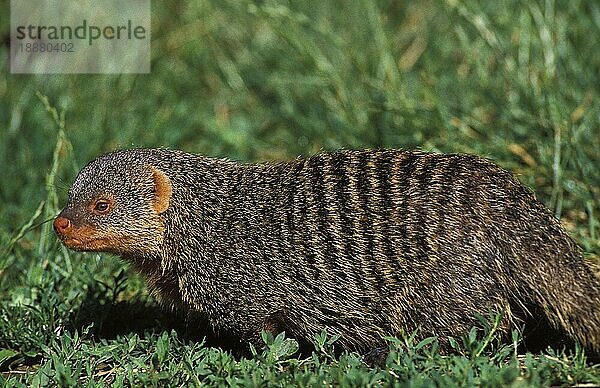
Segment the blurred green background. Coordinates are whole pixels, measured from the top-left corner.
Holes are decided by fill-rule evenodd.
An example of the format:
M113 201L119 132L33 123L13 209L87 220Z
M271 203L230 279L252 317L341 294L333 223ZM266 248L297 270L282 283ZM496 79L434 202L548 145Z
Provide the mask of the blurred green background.
M90 375L119 364L136 376L137 364L106 355L118 348L129 355L131 337L110 342L119 332L132 336L128 324L161 333L160 312L143 287L143 281L131 272L122 272L123 263L109 256L71 253L57 243L49 222L65 202L67 190L80 168L101 153L125 147L166 147L242 161L274 161L340 148L420 148L428 151L473 153L489 158L516 173L561 220L592 261L600 261L600 5L597 1L511 0L492 2L447 0L401 1L380 0L332 1L152 1L152 73L141 75L9 75L9 0L0 0L1 19L0 76L0 368L41 368L35 378L79 376L78 368L88 368ZM64 136L37 93L65 116ZM86 353L69 341L73 332L84 333ZM151 349L160 342L157 334L143 342ZM90 341L90 329L105 342ZM145 347L140 354L152 355Z
M10 233L27 220L46 194L45 178L50 169L58 130L35 93L48 96L50 103L66 113L66 137L73 146L62 149L58 184L61 201L79 167L102 152L125 147L167 147L244 161L280 160L330 149L377 147L420 148L433 151L474 153L490 158L519 174L522 182L533 187L545 203L573 223L587 224L587 234L597 236L599 207L600 159L600 4L592 1L501 1L497 2L423 1L193 1L168 1L152 3L152 73L147 75L8 75L8 18L3 18L0 94L0 217L3 233ZM3 14L8 15L8 1L3 1Z

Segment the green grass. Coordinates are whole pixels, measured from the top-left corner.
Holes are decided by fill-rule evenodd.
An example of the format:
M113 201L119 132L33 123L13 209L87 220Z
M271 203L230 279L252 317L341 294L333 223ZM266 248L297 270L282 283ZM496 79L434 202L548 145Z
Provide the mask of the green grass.
M276 2L216 1L182 2L170 0L153 3L151 75L7 75L8 45L0 46L0 126L0 381L8 386L122 383L129 385L237 384L305 385L534 385L600 383L600 370L588 362L581 350L548 350L543 355L517 354L512 343L502 345L488 326L456 340L456 354L440 356L434 342L416 344L410 338L389 341L392 351L382 368L370 368L355 354L334 354L324 338L315 339L315 351L297 355L292 340L267 338L266 348L244 356L214 348L220 341L210 338L203 344L204 327L160 309L149 295L141 278L111 256L69 252L57 242L48 222L65 202L67 189L82 165L104 151L133 146L160 146L245 161L280 160L325 149L379 147L416 148L445 152L467 152L484 156L515 172L560 219L593 263L600 261L600 39L600 5L589 1L388 1ZM5 39L10 29L6 17L0 23L0 32ZM4 15L10 14L7 0L1 2Z

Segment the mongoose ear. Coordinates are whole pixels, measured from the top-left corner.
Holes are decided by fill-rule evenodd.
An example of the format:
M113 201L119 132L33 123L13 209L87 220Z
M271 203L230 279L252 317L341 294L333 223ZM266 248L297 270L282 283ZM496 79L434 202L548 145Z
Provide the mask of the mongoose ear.
M166 174L162 171L154 167L151 167L153 177L154 185L154 191L153 206L156 212L160 214L167 210L169 206L172 193L172 185L170 180Z

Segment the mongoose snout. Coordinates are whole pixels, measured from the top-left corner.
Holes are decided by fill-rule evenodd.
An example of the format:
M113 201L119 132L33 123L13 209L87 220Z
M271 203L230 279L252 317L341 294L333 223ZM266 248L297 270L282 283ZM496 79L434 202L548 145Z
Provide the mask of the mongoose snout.
M83 251L89 251L93 250L89 243L91 239L89 236L89 230L87 234L85 228L78 228L74 227L72 221L65 217L59 216L54 220L54 230L64 244L71 249Z
M59 216L54 220L54 221L53 225L56 232L60 237L65 236L69 233L71 226L71 221L67 218Z

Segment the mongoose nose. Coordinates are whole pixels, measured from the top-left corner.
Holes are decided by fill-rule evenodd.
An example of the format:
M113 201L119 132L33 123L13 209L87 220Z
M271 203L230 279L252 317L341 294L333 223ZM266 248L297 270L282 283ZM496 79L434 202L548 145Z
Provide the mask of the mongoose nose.
M66 232L71 226L71 221L67 218L59 216L55 220L53 224L54 228L57 233L62 234Z

